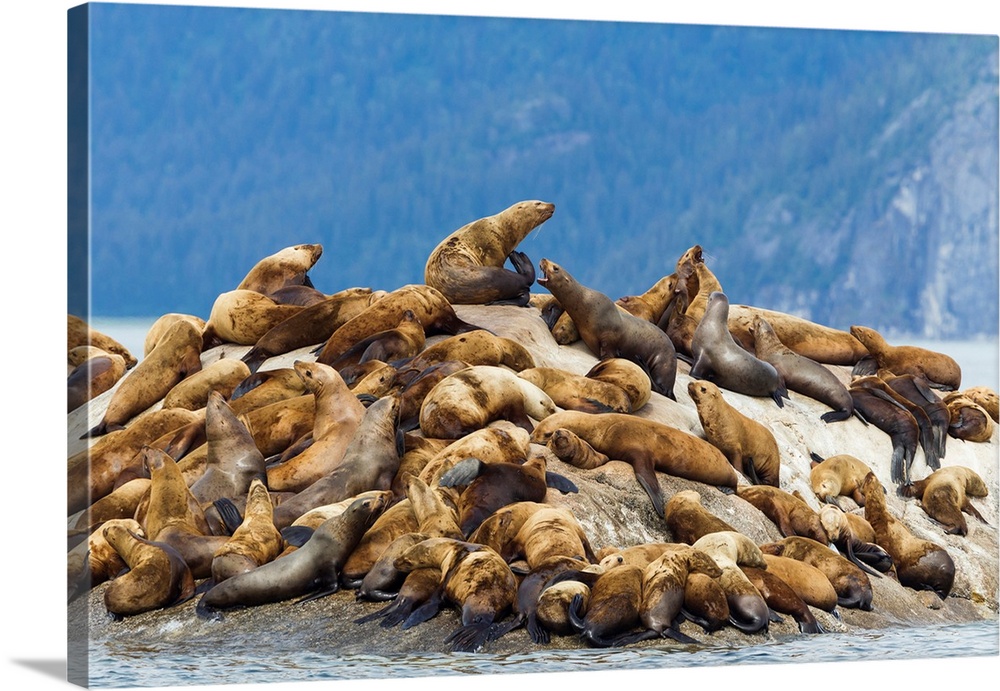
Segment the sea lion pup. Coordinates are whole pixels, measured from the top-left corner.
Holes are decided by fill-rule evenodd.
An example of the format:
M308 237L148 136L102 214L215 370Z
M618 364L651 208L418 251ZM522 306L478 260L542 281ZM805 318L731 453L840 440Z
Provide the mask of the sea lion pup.
M563 476L546 470L545 456L537 455L521 463L485 463L475 458L469 458L457 464L441 476L439 484L444 487L455 487L464 486L458 501L459 523L463 535L469 536L488 516L504 506L521 501L543 502L549 486L565 494L578 492L577 487Z
M923 377L931 387L949 391L958 389L961 383L961 369L956 361L947 355L916 346L892 346L874 329L856 325L850 327L850 333L862 343L875 360L879 369L886 369L897 375L911 374Z
M114 339L92 328L82 319L72 314L68 314L67 329L67 352L79 346L92 346L108 352L120 355L125 359L127 367L130 369L136 365L137 360L126 347Z
M764 599L770 609L776 612L792 616L798 624L800 632L814 634L826 632L815 618L806 602L784 580L765 569L744 566L740 568Z
M128 566L115 549L104 537L104 529L114 525L122 526L141 538L145 536L141 527L133 518L115 518L107 521L90 533L85 540L69 551L67 556L68 576L68 601L72 601L77 597L87 592L94 587L121 574Z
M102 529L105 540L112 546L129 568L128 572L113 579L105 591L104 600L107 612L117 619L185 602L193 596L195 588L192 574L181 555L170 545L141 538L124 525L112 524Z
M414 357L424 348L425 336L423 327L413 311L408 309L404 311L400 320L393 328L378 332L359 341L330 363L335 369L342 370L351 364L363 364L371 360L378 360L388 362Z
M676 376L676 354L673 344L664 332L650 322L635 317L621 309L606 295L582 285L557 264L543 258L539 264L543 274L537 281L553 294L571 317L588 349L601 360L616 357L631 359L639 363L648 374L654 391L675 400L673 389Z
M822 503L835 504L840 508L845 508L838 503L838 496L849 496L859 506L864 506L864 498L860 490L861 484L866 476L872 469L865 463L856 457L846 454L840 454L824 459L813 453L811 457L810 484L815 494Z
M322 524L301 547L277 559L245 573L235 575L209 589L199 601L196 610L200 617L213 617L215 610L277 602L299 596L314 599L328 595L339 589L339 571L365 532L386 507L387 499L384 494L355 500L347 510Z
M674 494L667 503L664 515L668 529L676 542L691 545L705 535L715 532L739 532L730 525L707 510L701 503L701 497L699 493L693 490L684 490Z
M735 341L728 327L729 301L724 293L714 292L710 296L705 313L695 331L691 344L693 363L690 372L692 378L709 380L726 389L747 395L772 398L780 408L784 405L782 399L788 395L781 377L774 366L752 355Z
M242 361L229 358L222 358L205 366L198 372L186 378L173 387L163 399L163 408L177 407L195 410L205 407L211 392L217 392L228 399L236 387L250 375L250 371Z
M364 410L362 419L350 436L339 461L325 474L298 491L296 495L282 502L274 509L274 524L280 529L289 525L308 510L322 505L334 503L369 490L388 490L399 467L401 452L397 442L395 424L398 411L398 397L388 396L380 399Z
M994 423L989 413L978 404L963 394L949 395L946 399L946 406L949 416L949 421L947 433L954 438L972 442L987 442L993 437Z
M578 410L584 412L613 412L628 413L632 411L632 404L626 392L620 387L583 376L575 375L563 369L552 367L537 367L524 370L517 375L533 384L547 393L556 405L564 409Z
M530 448L530 435L523 429L507 421L497 421L484 428L453 441L434 455L419 473L421 479L430 485L437 484L443 474L449 470L456 464L468 458L476 458L487 463L521 463L528 456Z
M938 459L945 457L947 435L951 416L947 405L927 384L923 378L913 375L898 375L885 371L880 371L877 376L884 381L892 391L906 399L923 410L930 422L933 430L934 453Z
M719 486L736 487L738 478L735 470L716 447L704 440L664 424L632 415L608 413L594 415L575 411L562 411L539 422L531 436L533 443L546 444L555 431L561 428L573 433L599 453L613 460L620 460L631 465L639 482L650 497L658 514L663 515L663 502L654 470L658 470L675 476Z
M424 279L426 284L439 290L453 304L509 304L526 306L530 298L530 289L536 277L529 258L514 249L530 232L550 218L554 211L554 204L535 200L519 202L496 214L473 221L452 232L433 249L426 261ZM508 257L515 268L514 272L502 268Z
M871 583L864 571L857 566L827 547L825 543L798 536L791 536L779 541L760 545L761 551L766 555L782 556L801 561L820 570L829 581L836 592L837 604L843 607L861 609L869 612L872 608L872 588Z
M124 375L127 369L125 359L121 355L100 350L91 346L78 346L88 350L89 356L69 373L67 380L67 413L72 412L90 400L113 387Z
M308 346L325 342L341 326L362 312L373 303L375 296L370 288L350 288L338 292L313 305L306 307L273 326L258 339L250 350L242 358L252 372L256 372L261 365L268 358Z
M442 574L440 588L444 601L460 609L462 626L451 633L445 640L451 643L454 651L474 652L496 637L498 629L493 626L511 611L517 595L517 580L504 560L490 548L450 538L435 537L416 544L396 560L396 568L407 573L417 569L435 567Z
M365 407L349 390L337 371L331 367L318 363L295 361L294 368L308 390L315 395L316 411L313 435L314 443L295 457L267 468L267 483L270 490L300 492L319 479L327 475L341 463L347 449L365 414Z
M985 497L988 493L987 485L973 469L962 466L949 466L935 471L927 477L900 488L901 496L918 498L924 511L943 526L947 534L967 535L968 527L963 512L973 515L982 522L987 523L983 517L970 501L969 497Z
M475 329L448 337L426 348L416 357L398 364L402 380L408 381L404 373L412 372L414 376L432 366L448 361L461 361L471 365L502 365L517 372L536 366L532 354L522 345L511 339L497 336L483 329Z
M766 602L740 568L742 566L766 568L764 556L752 540L738 532L716 532L705 535L691 546L708 554L722 570L722 575L718 578L719 583L726 595L726 599L729 610L729 623L745 633L755 633L762 630L766 630L770 619L770 613Z
M264 294L249 290L234 290L219 294L213 304L206 325L202 332L202 342L201 347L203 351L228 343L240 345L253 345L266 333L281 322L303 310L301 306L278 304Z
M896 400L892 399L879 390L852 385L849 389L855 404L855 409L863 419L879 428L890 437L893 449L890 461L890 477L893 482L905 484L909 482L909 470L915 456L920 434L918 423L912 414Z
M865 517L875 532L876 543L887 551L892 558L900 584L915 590L932 590L942 599L947 597L954 583L955 565L947 551L936 543L915 537L902 522L890 513L886 505L885 490L875 475L871 472L862 484L862 491L865 497Z
M269 294L287 286L300 285L312 286L307 273L322 256L323 248L321 244L300 244L285 248L258 261L238 284L237 289L253 291L264 294Z
M126 467L137 461L136 456L142 447L155 441L162 436L197 420L199 416L196 412L179 409L169 409L150 412L137 418L127 429L110 432L96 441L91 447L73 455L68 460L67 488L68 514L72 514L85 508L93 502L107 495L114 489L117 478Z
M211 577L215 583L219 583L231 577L251 570L276 559L284 548L284 540L272 520L273 506L267 489L259 478L255 478L249 487L243 521L228 540L214 553L211 565Z
M917 424L919 436L919 444L924 452L926 464L935 470L940 467L940 447L936 440L938 432L924 408L892 389L885 380L875 375L856 377L852 379L851 390L862 388L878 392L880 396L887 401L892 400L909 412Z
M534 428L530 418L541 420L556 412L556 405L543 390L506 369L492 366L473 366L457 372L441 380L424 398L419 415L420 429L425 437L457 439L500 419L506 419L530 432Z
M688 385L688 392L695 404L707 440L722 451L734 468L749 479L751 483L778 486L780 471L780 454L772 432L762 424L742 414L726 401L718 387L709 381L693 379Z
M157 403L178 383L186 377L201 370L200 349L200 332L188 322L178 322L170 330L158 346L124 377L112 395L101 421L81 438L99 436L121 428L134 417Z
M817 513L803 500L776 487L760 485L736 487L736 494L759 510L775 524L783 537L797 535L811 538L823 544L827 544L828 540Z
M814 360L798 354L780 341L770 324L757 313L753 318L750 334L753 338L756 357L774 366L782 378L787 389L802 394L827 405L834 410L819 416L826 423L849 419L854 413L853 401L846 387L833 372Z
M994 422L1000 422L1000 398L996 392L989 388L984 386L976 386L964 390L962 393L986 410Z
M441 333L453 335L481 328L459 319L452 305L442 293L429 285L409 284L396 289L377 300L360 313L339 327L318 350L317 361L329 365L361 340L381 331L394 328L398 324L407 310L411 310L424 328L426 335Z
M651 383L649 378L641 367L632 360L621 358L611 358L597 362L587 373L585 377L617 386L626 392L631 406L630 412L635 412L642 408L649 401L651 393Z

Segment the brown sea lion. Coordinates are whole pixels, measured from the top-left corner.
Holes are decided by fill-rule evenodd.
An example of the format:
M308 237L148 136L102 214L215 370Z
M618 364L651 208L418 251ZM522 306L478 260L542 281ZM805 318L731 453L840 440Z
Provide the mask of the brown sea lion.
M972 504L969 497L981 498L988 495L988 489L982 478L973 469L963 466L948 466L935 471L925 478L902 487L900 491L903 496L918 498L924 511L943 526L946 533L965 536L969 531L963 512L974 516L984 523L985 519Z
M594 415L572 411L563 411L550 416L537 425L531 436L534 443L545 444L556 430L563 428L575 434L597 451L613 460L623 461L632 466L638 480L650 498L658 515L663 515L663 500L654 471L658 470L675 476L708 484L735 487L738 481L738 476L721 451L706 441L687 433L664 424L631 415L608 413Z
M311 599L327 595L339 589L339 573L351 552L355 549L362 536L386 507L385 494L356 500L345 512L323 523L302 546L294 551L245 573L234 576L214 586L199 600L196 611L202 616L212 616L215 610L277 602L300 596L307 596Z
M590 581L590 597L586 613L581 615L583 598L572 600L568 613L572 624L588 644L597 647L609 647L618 645L618 641L628 642L631 632L641 625L640 612L644 569L629 563L605 571Z
M93 329L82 319L72 314L68 314L67 329L67 352L78 346L93 346L110 353L116 353L124 358L129 369L135 366L137 359L120 343L107 335Z
M754 350L756 357L774 366L781 376L787 389L809 397L829 406L834 410L819 416L826 423L849 419L854 413L853 401L846 387L831 370L816 361L797 353L783 344L767 321L758 314L754 314L750 333L754 340Z
M422 372L434 365L448 361L460 361L472 365L502 365L518 372L535 366L534 358L524 346L511 339L497 336L483 329L476 329L448 337L426 348L416 357L400 365L401 376L407 371L415 373Z
M831 613L838 605L838 594L831 583L824 573L817 568L805 562L787 557L773 555L765 551L764 556L767 566L766 570L788 584L806 604Z
M238 284L237 289L253 291L264 294L268 294L288 286L301 285L312 286L307 273L322 256L323 248L321 244L300 244L285 248L258 261Z
M207 350L225 343L241 345L253 345L271 329L286 319L303 310L301 306L278 304L264 294L250 290L234 290L220 294L213 303L208 320L202 334L202 349Z
M228 540L214 553L211 565L211 575L214 582L218 583L238 574L249 571L275 559L285 547L284 540L272 520L273 506L267 489L258 477L251 482L247 495L243 521Z
M316 405L314 395L310 393L291 398L283 399L251 410L238 416L250 432L257 447L266 459L282 453L304 436L314 432Z
M682 612L686 619L702 627L705 632L710 633L721 628L730 621L730 612L726 594L717 578L713 578L701 573L689 573L685 586L684 604Z
M186 377L201 370L200 347L200 334L194 326L187 322L178 322L168 332L158 346L124 377L112 395L101 421L83 436L99 436L123 427L134 417L157 403L178 383Z
M399 322L393 328L377 332L359 341L330 363L335 369L342 370L346 367L355 364L362 364L371 360L387 362L412 358L423 349L425 342L424 328L412 310L405 310Z
M107 611L116 618L120 618L179 604L191 598L194 593L194 579L183 558L169 545L141 538L124 526L113 524L102 529L103 535L130 569L127 573L114 579L104 592L104 600Z
M460 360L446 360L427 367L406 382L400 391L400 418L399 427L405 431L416 429L419 425L419 413L424 400L429 392L443 379L470 366L470 364ZM397 371L397 380L401 377Z
M568 611L571 603L575 597L579 596L579 612L584 615L589 608L590 594L590 587L580 581L568 580L548 586L539 594L535 607L535 617L539 626L542 630L564 636L576 632L569 618ZM547 640L541 640L537 642L547 642Z
M492 548L509 562L506 556L512 552L510 548L525 522L536 512L550 505L539 502L523 501L510 504L495 511L480 523L478 527L470 534L468 541L477 544L481 544Z
M505 368L491 366L474 366L461 370L441 380L425 397L420 410L420 428L426 437L457 439L500 419L507 419L529 431L534 427L528 417L540 420L556 412L556 405L544 391Z
M471 433L450 443L434 455L420 473L420 477L428 484L437 484L441 476L459 462L468 458L476 458L487 463L520 463L528 457L530 446L530 435L523 429L507 421L498 421L485 428Z
M782 556L801 561L820 570L829 581L836 593L837 605L871 611L873 593L870 580L863 570L844 557L829 549L827 545L805 537L791 536L780 541L760 545L761 551L766 555Z
M946 407L949 417L947 433L954 438L972 442L987 442L992 438L995 425L989 413L978 404L963 394L950 396L946 400Z
M797 497L777 487L755 485L736 487L736 494L759 510L775 524L783 536L797 535L811 538L826 545L828 540L817 513L805 502Z
M141 527L133 518L115 518L107 520L92 532L67 554L68 592L69 602L100 584L117 576L127 569L127 565L112 545L105 539L103 530L112 525L120 525L140 537L145 537Z
M717 291L710 295L705 312L696 329L691 344L693 362L690 372L691 378L708 380L723 388L746 395L772 398L779 407L783 406L782 398L787 396L787 392L779 374L774 366L755 357L737 343L728 329L729 301L725 294Z
M290 459L267 468L267 483L270 491L288 491L299 492L329 473L340 464L349 445L365 414L365 407L350 391L336 370L320 363L296 361L294 367L307 389L315 395L316 411L312 445Z
M650 399L651 389L651 383L649 378L641 367L633 361L622 358L609 358L598 362L589 370L585 376L591 379L615 385L625 391L631 404L631 410L626 412L635 412L642 408Z
M1000 398L996 392L989 388L984 386L977 386L965 389L962 393L986 410L994 422L1000 422Z
M564 409L579 410L585 412L613 412L628 413L632 411L632 404L626 392L618 386L583 376L573 374L563 369L554 367L536 367L521 371L518 376L533 384L547 393L556 405ZM647 380L643 372L643 378Z
M915 537L904 524L889 512L886 505L885 490L875 475L871 472L862 484L862 491L865 497L865 517L874 530L877 544L882 547L891 555L899 581L902 585L917 590L933 590L942 599L947 597L954 583L955 565L947 551L936 543Z
M582 285L559 265L543 258L539 264L543 274L537 281L554 295L572 319L589 350L601 360L616 357L631 359L640 364L648 374L654 391L675 400L673 389L676 376L676 354L673 344L664 332L651 323L633 316L618 307L606 295Z
M387 547L400 536L407 533L415 533L419 531L419 523L414 513L409 498L404 498L386 509L364 534L349 555L342 569L341 582L347 588L358 588L364 577Z
M100 350L91 346L80 346L75 349L86 348L90 355L70 372L67 378L67 412L71 412L102 393L111 389L124 375L127 369L125 359L121 355Z
M879 369L886 369L897 375L911 374L923 377L931 387L946 390L957 390L961 383L961 369L956 361L950 356L923 348L909 345L895 346L891 345L874 329L855 325L850 328L850 333L863 344L878 364Z
M297 305L303 307L309 307L320 302L326 300L329 296L313 287L305 285L290 285L267 293L267 296L279 304Z
M746 566L766 568L764 557L757 546L747 537L737 532L716 532L705 535L691 546L708 554L723 571L718 580L725 594L729 611L729 623L745 633L754 633L767 629L770 616L767 603L740 568Z
M362 580L356 592L356 600L377 601L391 600L397 597L408 573L397 569L395 565L396 560L411 547L431 537L440 537L418 532L409 532L398 537L384 549Z
M150 480L146 478L135 478L117 488L109 494L98 500L81 513L74 526L75 530L80 531L93 532L100 524L112 519L132 518L142 498L149 489Z
M572 511L564 507L544 506L528 515L512 542L501 554L509 562L522 557L531 569L536 569L545 561L554 557L566 557L587 563L595 561L594 554L587 536Z
M881 391L860 387L851 386L849 390L854 401L855 409L864 420L874 425L886 433L890 438L893 448L890 464L890 476L893 482L906 484L909 480L909 470L915 456L920 434L918 423L912 414L900 403L884 395Z
M751 483L778 486L780 474L780 454L773 433L762 424L742 414L725 400L719 388L710 381L692 380L688 385L688 392L695 404L707 440L722 451L734 468L749 479Z
M715 532L736 532L735 528L705 509L701 502L701 496L695 490L684 490L674 494L667 503L664 516L669 530L675 541L690 545L705 535Z
M754 317L758 316L766 320L782 344L797 354L825 365L853 365L869 354L866 349L851 333L815 323L806 319L785 313L751 306L734 304L730 306L728 324L735 341L751 352L754 348L755 337L750 333Z
M769 608L779 613L788 614L794 618L798 624L800 632L813 634L825 632L805 602L784 580L765 569L743 566L741 569L766 602Z
M260 407L279 401L297 397L307 393L303 380L291 366L273 370L259 371L251 375L238 385L229 398L229 404L235 414L241 415Z
M251 373L243 362L229 358L222 358L205 366L198 372L191 375L173 387L165 396L163 402L163 408L177 407L195 410L206 406L210 393L214 391L228 399L239 384Z
M180 313L168 313L157 318L147 331L144 339L143 350L143 355L147 356L177 321L187 321L193 324L199 331L203 331L206 325L205 321L198 316Z
M530 232L550 218L554 211L554 204L535 200L519 202L496 214L473 221L452 232L431 251L425 266L424 283L441 291L452 304L506 304L527 305L535 275L530 260L515 248ZM502 267L508 257L515 268L515 273Z
M634 316L656 324L658 323L668 303L673 299L678 280L676 273L658 279L646 292L640 295L624 296L616 300L616 304Z
M824 459L814 455L811 463L810 482L812 489L821 502L835 504L840 496L850 497L860 506L864 506L864 498L860 490L861 484L866 476L872 469L865 463L856 457L846 454L839 454Z
M686 581L690 573L700 573L715 578L722 577L722 570L708 554L687 545L674 545L646 567L643 577L642 598L639 610L640 620L647 630L660 637L669 637L680 642L690 643L695 641L679 631L678 627L684 602Z

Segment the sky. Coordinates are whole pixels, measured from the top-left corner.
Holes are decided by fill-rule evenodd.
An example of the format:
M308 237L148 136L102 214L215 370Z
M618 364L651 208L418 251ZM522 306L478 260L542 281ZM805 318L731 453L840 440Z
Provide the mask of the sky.
M4 507L7 553L3 561L6 629L3 678L16 688L66 689L60 665L65 661L64 524L59 511L46 511L50 497L57 506L65 494L65 443L50 428L62 429L64 404L62 338L66 304L66 221L65 12L75 4L48 0L20 1L6 4L0 27L0 54L5 92L2 151L7 219L5 275L14 275L7 285L3 348L6 390L17 396L17 406L4 406L13 448L5 448L6 484ZM942 32L1000 33L1000 7L980 0L952 0L940 3L845 1L812 3L761 0L753 3L712 0L659 7L647 0L618 0L612 3L560 3L542 0L530 2L481 0L476 12L488 16L524 16ZM1000 657L865 663L845 672L843 663L694 669L658 671L517 676L518 685L593 689L626 683L637 688L666 682L677 688L731 686L746 678L769 689L796 689L825 676L837 684L890 685L894 688L941 689L960 681L967 686L1000 675ZM245 685L226 687L234 690L303 691L307 689L467 689L469 681L458 676L418 681ZM215 5L311 9L414 11L414 5L373 0L366 2L227 2L220 0ZM420 1L416 8L429 12L468 13L468 3ZM503 677L476 677L477 689L509 688L510 680Z

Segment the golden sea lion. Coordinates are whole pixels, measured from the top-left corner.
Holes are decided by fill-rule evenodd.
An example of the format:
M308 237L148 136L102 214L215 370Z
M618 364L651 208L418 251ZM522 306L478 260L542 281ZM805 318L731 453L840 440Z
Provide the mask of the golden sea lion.
M124 346L114 339L100 332L93 329L82 319L72 314L68 314L67 331L67 351L80 346L93 346L110 353L116 353L124 358L129 369L136 365L137 360Z
M125 358L118 354L107 352L91 346L79 346L69 353L83 349L87 350L87 356L67 376L67 412L71 412L102 393L111 389L124 375L127 369Z
M199 331L203 331L206 325L205 321L197 316L179 313L168 313L157 318L147 331L144 339L143 350L144 356L147 356L166 334L175 323L179 321L187 321L193 324Z
M762 549L767 566L765 570L779 578L791 587L806 604L831 613L838 605L838 595L830 581L821 570L803 561L782 556L776 556L767 552Z
M285 287L299 285L312 286L307 273L322 256L323 248L321 244L300 244L285 248L260 260L254 265L237 286L237 289L253 291L267 295Z
M222 358L205 366L198 372L189 376L172 388L163 399L163 408L177 407L195 410L206 406L210 393L214 391L228 399L239 384L250 375L250 371L242 361L229 358Z
M700 538L691 546L708 554L722 570L719 583L726 595L726 599L729 610L729 623L746 633L754 633L766 629L769 622L769 611L765 600L739 567L744 566L766 568L764 557L759 548L747 537L737 532L713 532Z
M182 557L169 545L141 538L124 526L113 524L102 529L104 536L129 568L127 573L112 580L104 593L105 607L110 614L118 618L179 604L191 598L194 593L194 578Z
M791 615L799 625L800 633L821 633L826 632L815 618L806 602L781 578L765 569L743 566L741 569L766 602L769 608L777 612Z
M837 498L841 496L851 497L859 506L864 506L864 498L860 490L861 484L866 476L872 469L865 463L856 457L846 454L839 454L824 459L814 455L811 463L810 482L812 489L821 502L833 504L837 504Z
M518 372L535 366L534 358L524 346L511 339L497 336L483 329L475 329L448 337L426 348L418 355L400 366L401 377L406 371L417 373L424 371L431 366L450 361L460 361L470 365L502 365Z
M518 376L533 384L550 396L555 404L561 408L589 412L613 412L628 413L632 411L632 404L626 392L618 386L587 377L573 374L560 368L552 367L536 367L521 371Z
M690 545L705 535L715 532L736 532L734 528L724 521L708 511L701 503L701 496L695 490L684 490L674 494L667 503L664 515L668 529L676 541Z
M943 526L946 533L965 536L969 531L963 512L974 516L984 523L985 519L972 504L969 497L986 497L989 492L984 481L973 469L962 466L948 466L935 471L925 478L902 487L900 491L903 496L918 498L924 511Z
M123 526L139 537L145 537L141 527L133 518L114 518L108 520L91 532L85 540L69 551L67 556L68 576L68 601L72 600L100 584L117 576L127 569L127 565L115 549L104 537L104 529L113 525Z
M202 337L201 350L207 350L225 343L241 345L254 345L270 330L286 319L305 309L299 306L278 304L264 294L251 290L234 290L219 294L213 304L205 328L201 333Z
M736 495L753 505L772 521L783 536L798 535L811 538L824 544L829 543L817 513L805 501L776 487L760 485L736 487Z
M852 562L829 549L827 545L805 537L791 536L777 542L768 543L760 546L762 553L796 559L819 569L829 581L836 593L837 602L840 606L871 611L873 594L871 583L864 571Z
M267 488L258 477L251 482L247 495L243 521L226 542L214 552L211 567L211 575L214 582L218 583L238 574L249 571L275 559L284 548L284 540L272 520L273 507Z
M945 390L957 390L961 383L961 369L956 361L950 356L923 348L909 345L895 346L891 345L874 329L855 325L850 328L851 334L861 342L875 360L879 369L886 369L897 375L912 374L924 377L932 387Z
M748 350L753 351L755 338L750 332L754 317L760 317L767 321L782 344L797 354L822 364L833 365L853 365L869 354L861 342L850 333L815 323L806 319L781 312L744 305L730 305L728 326L735 340Z
M954 438L972 442L987 442L992 438L995 425L991 416L984 408L963 394L957 395L949 395L945 402L949 417L947 433Z

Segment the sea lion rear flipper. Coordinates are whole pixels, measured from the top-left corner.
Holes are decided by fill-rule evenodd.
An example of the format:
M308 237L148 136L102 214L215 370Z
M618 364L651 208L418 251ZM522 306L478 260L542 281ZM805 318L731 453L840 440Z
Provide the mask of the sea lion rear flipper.
M402 629L409 629L432 618L437 615L443 601L444 587L443 584L436 589L426 601L412 611L402 624Z
M456 464L441 476L438 483L442 487L452 487L470 484L481 472L485 465L481 460L469 457Z
M680 643L689 644L699 644L702 642L683 633L674 625L663 630L661 637L670 638Z
M645 630L634 632L627 632L609 640L600 639L596 640L593 636L588 637L588 640L597 645L604 647L622 647L643 641L666 636L666 629L662 634L650 629L643 629Z
M229 497L222 497L215 500L212 504L218 512L223 524L232 536L243 521L243 516L240 515L240 511Z
M578 487L571 481L563 475L550 471L546 471L545 476L547 486L557 490L564 494L573 493L578 493Z
M213 578L207 578L201 583L196 587L191 596L198 595L202 595L216 585L216 583Z
M783 622L782 617L772 608L768 607L768 622L779 623Z
M652 502L655 511L658 516L664 516L664 503L661 489L651 460L647 461L636 461L633 465L635 476L639 484L647 494Z
M302 525L298 526L288 526L280 531L282 537L289 546L302 547L312 535L315 529Z
M295 601L295 604L301 604L326 597L335 593L340 589L339 583L337 579L333 579L332 583L328 584L325 588L313 592Z
M851 411L843 410L838 411L830 411L820 416L820 419L825 423L829 423L843 421L849 419L852 415Z
M745 474L749 481L754 485L758 485L762 484L757 474L752 457L748 457L745 461L744 465L745 469Z
M241 359L248 367L249 371L253 374L257 372L261 365L268 359L269 355L261 349L254 345Z

